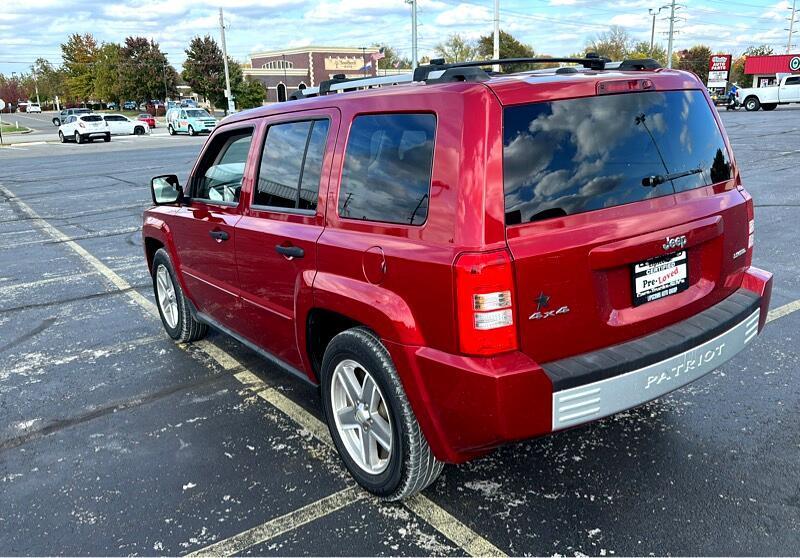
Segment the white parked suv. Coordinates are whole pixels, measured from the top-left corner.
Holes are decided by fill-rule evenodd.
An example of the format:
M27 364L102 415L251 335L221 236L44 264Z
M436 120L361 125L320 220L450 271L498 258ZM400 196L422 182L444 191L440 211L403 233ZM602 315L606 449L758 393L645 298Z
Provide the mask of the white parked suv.
M82 114L78 115L69 115L59 127L58 135L61 142L64 143L70 140L80 143L102 137L104 141L109 142L111 139L111 132L108 124L100 114Z
M146 122L130 120L127 116L119 114L100 114L108 126L112 135L144 135L150 132L149 127Z
M26 112L29 113L41 113L42 111L41 106L37 103L29 103L27 106Z

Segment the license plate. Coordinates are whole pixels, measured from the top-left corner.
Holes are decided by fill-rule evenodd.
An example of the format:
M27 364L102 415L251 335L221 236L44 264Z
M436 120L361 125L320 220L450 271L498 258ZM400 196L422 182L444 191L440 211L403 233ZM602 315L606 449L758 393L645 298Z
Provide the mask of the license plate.
M632 279L634 296L633 301L634 307L645 303L654 301L683 291L688 288L688 278L687 255L685 250L676 253L634 264L632 268Z

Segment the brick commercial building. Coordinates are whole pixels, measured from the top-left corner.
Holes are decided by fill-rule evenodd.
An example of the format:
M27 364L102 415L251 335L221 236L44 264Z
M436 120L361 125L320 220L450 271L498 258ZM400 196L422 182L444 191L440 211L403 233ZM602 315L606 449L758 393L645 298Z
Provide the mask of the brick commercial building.
M310 46L309 47L257 53L251 54L251 68L243 68L244 75L249 78L260 81L267 90L266 102L285 101L290 95L299 89L317 86L321 81L329 79L335 74L344 74L349 77L376 76L376 58L379 51L377 47L360 48L322 47Z

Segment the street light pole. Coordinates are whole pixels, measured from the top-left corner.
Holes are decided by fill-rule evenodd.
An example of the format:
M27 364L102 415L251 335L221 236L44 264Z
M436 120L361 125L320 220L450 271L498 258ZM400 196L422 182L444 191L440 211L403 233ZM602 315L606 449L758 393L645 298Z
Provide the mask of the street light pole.
M493 59L500 59L500 44L499 21L499 0L495 0L494 5L494 25L493 48ZM493 72L500 72L500 65L496 63L493 67Z
M654 46L654 39L656 19L657 16L664 7L660 7L657 11L651 8L649 9L649 13L652 17L651 37L650 46L650 55L653 56Z
M406 0L406 3L411 4L412 24L412 56L411 54L412 71L416 69L418 65L417 34L417 0Z
M231 91L229 71L228 66L224 24L223 15L223 9L219 8L219 19L221 35L221 39L226 87L225 92L225 96L228 102L228 113L235 112L235 105Z

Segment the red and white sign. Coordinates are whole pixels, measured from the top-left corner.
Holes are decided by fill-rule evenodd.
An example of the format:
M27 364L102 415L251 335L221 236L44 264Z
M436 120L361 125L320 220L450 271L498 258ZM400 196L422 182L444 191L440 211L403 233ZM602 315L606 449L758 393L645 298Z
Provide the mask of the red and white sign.
M725 55L711 55L709 63L709 71L722 71L727 72L731 69L732 55L727 54Z

